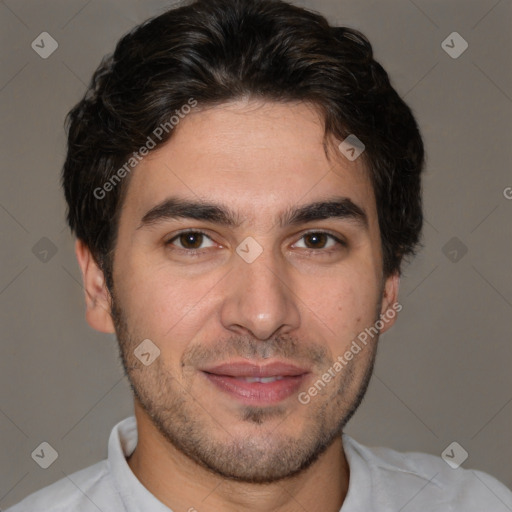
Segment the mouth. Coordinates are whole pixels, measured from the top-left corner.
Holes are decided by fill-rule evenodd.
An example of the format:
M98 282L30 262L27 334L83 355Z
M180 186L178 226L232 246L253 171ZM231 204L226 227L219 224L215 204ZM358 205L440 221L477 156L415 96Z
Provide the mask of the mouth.
M288 363L275 361L264 365L259 365L244 361L226 363L212 367L200 369L208 381L231 398L247 405L260 406L276 404L288 398L299 390L310 373L309 369L299 367Z

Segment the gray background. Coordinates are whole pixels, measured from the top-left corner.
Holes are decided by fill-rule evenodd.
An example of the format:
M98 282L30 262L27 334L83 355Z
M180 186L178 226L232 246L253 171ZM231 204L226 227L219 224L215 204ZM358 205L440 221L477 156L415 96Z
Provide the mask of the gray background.
M463 467L485 470L512 487L512 346L510 333L512 312L511 239L512 200L505 198L504 189L511 187L512 63L511 54L512 0L352 0L334 1L296 2L326 14L334 22L361 29L373 43L376 55L391 75L394 85L416 112L428 150L428 166L424 181L426 221L423 250L405 270L401 285L403 310L396 326L382 337L375 375L363 404L346 431L364 444L440 454L454 440L470 454ZM132 413L131 395L118 360L115 337L94 332L85 322L83 292L70 234L64 225L65 206L58 180L66 146L62 119L79 98L102 56L112 50L119 36L169 3L161 1L7 0L0 2L1 71L0 82L1 155L0 222L2 232L0 279L1 340L0 377L1 394L0 417L0 507L5 508L33 491L105 457L108 436L113 424ZM31 452L45 440L60 454L54 465L44 471L31 459ZM460 33L470 46L457 60L450 57L440 45L453 30ZM60 46L48 59L42 59L30 46L42 31L50 33Z

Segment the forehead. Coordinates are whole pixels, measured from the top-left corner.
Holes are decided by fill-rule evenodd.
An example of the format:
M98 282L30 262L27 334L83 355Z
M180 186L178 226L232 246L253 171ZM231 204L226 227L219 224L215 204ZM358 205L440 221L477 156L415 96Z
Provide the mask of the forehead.
M352 163L339 152L334 138L326 144L323 119L312 105L301 103L283 103L248 101L239 101L205 109L198 108L181 120L168 141L146 157L138 164L131 177L124 205L125 215L136 216L140 219L142 214L170 196L225 204L251 222L268 220L294 205L311 203L334 195L346 197L365 209L370 221L376 215L373 190L362 157Z

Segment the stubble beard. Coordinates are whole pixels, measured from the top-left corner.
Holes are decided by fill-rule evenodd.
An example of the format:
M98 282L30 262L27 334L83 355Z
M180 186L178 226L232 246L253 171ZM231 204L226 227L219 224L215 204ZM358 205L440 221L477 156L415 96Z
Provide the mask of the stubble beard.
M366 348L363 357L355 357L343 368L336 388L331 384L332 392L314 397L308 405L302 405L309 413L301 429L295 436L280 433L280 427L286 425L287 408L279 405L272 407L240 406L238 418L232 423L252 426L250 435L234 435L226 430L223 424L206 411L210 404L201 404L200 398L193 395L162 363L162 358L158 358L149 367L142 366L134 354L134 350L141 340L130 331L126 317L117 300L112 299L112 315L119 344L120 357L134 396L153 424L171 445L197 464L218 476L232 480L247 483L268 484L292 477L309 468L333 443L361 403L369 384L374 366L378 336ZM267 342L244 338L228 344L229 348L218 353L225 357L229 351L229 355L282 356L293 359L301 345L289 338L277 338ZM321 346L307 352L307 357L326 369L334 364ZM200 348L190 352L188 360L207 354L211 357L215 353L210 349ZM275 428L269 432L265 425L276 419L280 420Z

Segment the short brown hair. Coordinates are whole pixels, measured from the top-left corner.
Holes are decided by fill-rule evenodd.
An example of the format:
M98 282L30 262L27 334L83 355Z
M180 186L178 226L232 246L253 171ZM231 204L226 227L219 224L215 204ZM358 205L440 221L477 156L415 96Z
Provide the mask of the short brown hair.
M67 219L71 229L88 247L106 274L107 284L111 285L111 268L120 211L128 179L115 183L104 197L98 198L97 188L112 180L129 158L143 146L154 131L193 97L200 105L212 106L247 96L277 101L308 101L318 107L325 120L325 132L341 140L353 133L366 145L365 155L375 193L382 242L384 275L399 272L403 257L414 253L419 240L423 220L420 177L424 162L424 148L417 124L410 110L391 85L386 71L374 59L371 45L360 32L346 27L333 27L320 15L279 0L197 0L168 11L141 24L120 40L113 54L104 59L94 75L85 96L68 114L68 148L62 179L68 207ZM158 141L157 147L167 141L174 133L170 129Z

